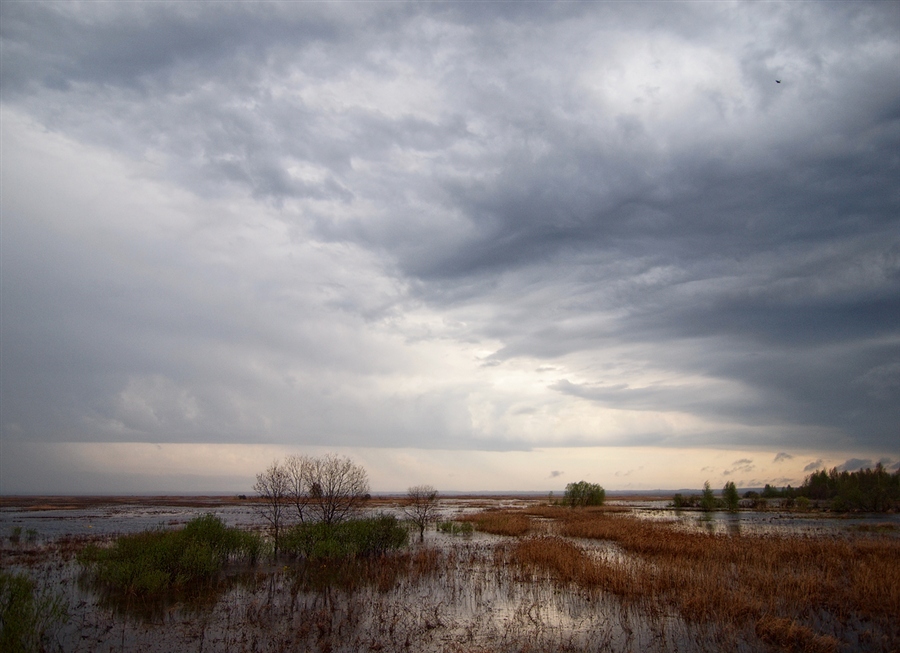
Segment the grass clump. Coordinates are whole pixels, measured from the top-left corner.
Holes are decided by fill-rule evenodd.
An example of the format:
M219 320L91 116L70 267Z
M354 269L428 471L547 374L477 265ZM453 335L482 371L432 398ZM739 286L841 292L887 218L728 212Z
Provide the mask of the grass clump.
M298 524L289 529L283 537L282 548L285 552L309 559L332 559L380 556L392 550L404 547L408 544L409 532L394 516L382 515L377 517L349 520L333 524L327 524L323 522Z
M451 535L469 535L473 533L474 527L471 522L463 522L448 520L439 523L437 527L440 532Z
M190 521L184 529L175 531L150 531L119 537L110 549L89 545L78 556L79 563L93 571L98 581L129 593L141 595L156 595L171 589L180 590L195 584L213 581L225 565L233 560L244 560L255 564L262 550L262 541L258 535L227 527L220 519L210 513Z
M764 641L791 650L802 651L806 653L836 653L839 649L839 642L833 637L826 635L818 635L808 627L802 625L791 619L774 617L770 615L766 615L757 621L756 628L756 634Z
M43 651L49 630L67 619L67 611L65 601L59 596L37 592L33 581L24 575L0 570L0 650L11 653L18 652Z

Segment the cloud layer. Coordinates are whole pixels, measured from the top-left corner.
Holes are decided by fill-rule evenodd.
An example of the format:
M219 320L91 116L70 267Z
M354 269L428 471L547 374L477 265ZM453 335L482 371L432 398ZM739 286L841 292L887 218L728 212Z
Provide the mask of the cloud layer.
M2 438L15 441L237 443L502 450L571 446L758 447L785 461L793 450L856 451L870 459L897 454L900 418L900 92L900 15L892 3L668 3L229 4L3 2L2 7L2 416Z

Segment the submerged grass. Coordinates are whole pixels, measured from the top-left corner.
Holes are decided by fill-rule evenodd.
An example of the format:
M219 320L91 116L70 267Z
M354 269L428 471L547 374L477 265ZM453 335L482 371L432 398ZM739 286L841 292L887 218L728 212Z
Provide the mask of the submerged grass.
M560 537L529 538L516 543L510 550L511 561L528 570L542 570L558 581L614 593L651 611L673 606L688 621L754 628L761 639L796 650L837 651L838 641L830 635L817 633L812 626L828 614L832 624L854 620L877 625L889 640L898 638L896 615L900 614L900 540L888 537L831 538L787 536L728 536L682 531L671 524L641 520L634 517L600 511L573 511L549 508L536 510L542 517L555 519ZM616 543L628 556L612 562L588 555L584 549L565 537L604 540Z
M45 644L49 631L67 619L67 611L65 601L58 595L38 591L34 582L25 575L0 570L0 650L9 653L40 651L45 650Z
M156 595L169 590L178 590L213 581L226 564L235 560L245 560L253 564L259 559L263 544L259 535L228 527L216 516L209 514L191 520L182 530L168 531L159 530L143 532L118 538L109 549L91 544L78 553L78 561L91 572L99 582L130 594L143 595Z
M440 532L451 535L469 535L473 533L474 529L473 522L448 520L438 523L437 528Z

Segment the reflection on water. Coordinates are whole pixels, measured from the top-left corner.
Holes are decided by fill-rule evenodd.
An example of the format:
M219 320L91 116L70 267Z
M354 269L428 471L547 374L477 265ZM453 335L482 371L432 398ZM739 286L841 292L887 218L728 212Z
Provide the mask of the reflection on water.
M807 535L824 536L842 534L881 527L879 532L900 536L900 514L869 514L805 513L777 511L741 511L734 513L719 511L705 513L695 510L682 510L651 508L634 508L632 514L642 519L671 522L688 531L702 531L715 534L746 535Z
M284 559L277 564L233 569L213 584L153 601L110 592L81 575L75 561L53 558L53 562L28 569L42 586L59 588L69 600L71 619L59 636L61 650L139 650L143 653L184 649L235 651L325 650L338 651L379 650L453 651L574 650L583 651L754 650L755 641L713 625L691 626L673 612L623 601L601 591L590 591L525 572L504 558L504 537L480 533L460 538L429 530L424 544L392 557L353 561L337 567ZM124 533L183 524L202 513L213 512L229 525L261 525L251 507L240 505L214 508L116 506L67 511L2 512L0 534L7 535L14 525L40 532L38 542L20 545L40 549L62 533ZM900 524L900 515L843 518L781 512L728 514L665 510L658 506L642 506L632 509L640 518L676 522L679 528L719 535L794 534L836 534L879 523ZM612 542L578 540L578 545L594 559L619 563L630 555ZM444 520L480 507L461 500L444 507Z

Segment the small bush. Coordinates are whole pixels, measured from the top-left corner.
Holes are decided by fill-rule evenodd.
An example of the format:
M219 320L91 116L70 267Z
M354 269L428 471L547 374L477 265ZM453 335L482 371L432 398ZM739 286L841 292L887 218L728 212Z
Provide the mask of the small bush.
M605 490L600 485L589 483L585 481L580 481L576 483L569 483L566 487L563 502L567 505L574 507L579 506L601 506L605 501Z
M23 575L0 571L0 650L7 652L41 651L45 649L44 643L47 637L47 631L67 619L66 606L62 597L42 593L37 595L33 581Z
M394 517L387 514L372 518L350 520L333 524L327 524L323 522L299 524L289 529L283 538L282 549L286 552L310 559L329 559L373 556L382 555L391 550L402 548L408 544L409 531Z
M125 591L142 595L158 594L170 589L182 589L191 584L212 581L230 560L242 559L254 564L259 557L262 545L258 535L226 527L219 518L209 514L190 521L181 531L149 531L121 537L109 548L100 548L94 545L86 547L78 556L79 562L92 570L99 581Z

